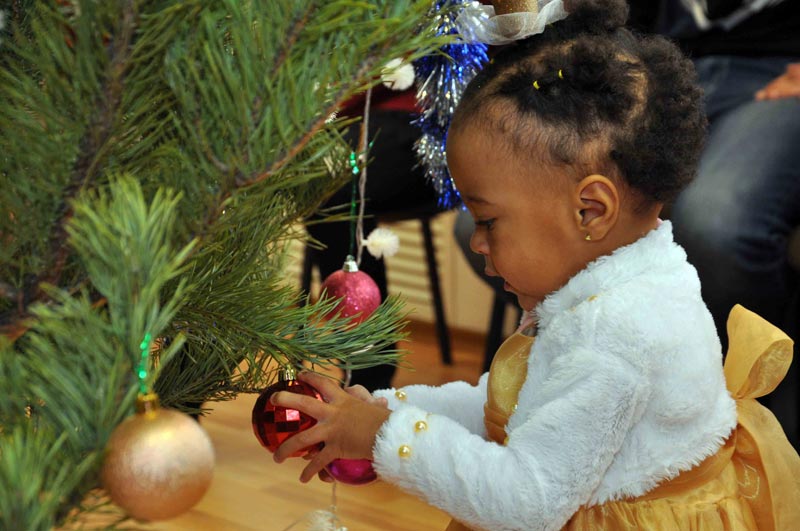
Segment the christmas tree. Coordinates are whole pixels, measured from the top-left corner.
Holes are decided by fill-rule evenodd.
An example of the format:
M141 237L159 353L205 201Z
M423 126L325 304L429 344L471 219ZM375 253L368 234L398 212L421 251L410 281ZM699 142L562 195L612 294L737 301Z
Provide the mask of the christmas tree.
M202 404L258 391L273 379L276 363L341 364L356 368L387 362L386 348L402 337L403 307L391 299L360 326L348 327L344 318L326 318L336 301L308 304L284 277L288 243L299 236L295 227L348 178L351 148L341 138L347 123L334 115L345 101L379 81L382 67L393 57L414 60L444 43L430 28L429 2L409 0L106 0L13 0L0 5L0 313L0 528L35 530L64 526L87 510L87 495L99 486L99 472L109 435L132 411L140 387L155 389L164 405L197 414ZM146 375L138 377L143 350L148 357Z

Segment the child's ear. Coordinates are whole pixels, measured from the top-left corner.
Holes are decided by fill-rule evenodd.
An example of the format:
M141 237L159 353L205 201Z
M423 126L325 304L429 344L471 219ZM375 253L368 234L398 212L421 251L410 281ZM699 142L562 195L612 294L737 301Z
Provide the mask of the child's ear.
M576 227L583 239L590 241L598 241L603 239L615 225L619 214L620 202L618 189L612 181L606 177L598 174L594 174L586 177L575 186L573 204Z

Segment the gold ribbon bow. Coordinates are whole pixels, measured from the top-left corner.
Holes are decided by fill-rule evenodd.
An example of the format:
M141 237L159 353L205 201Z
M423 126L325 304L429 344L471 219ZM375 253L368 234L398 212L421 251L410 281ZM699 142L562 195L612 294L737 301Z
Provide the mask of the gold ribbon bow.
M741 494L748 498L751 505L769 508L758 513L772 516L772 522L759 521L759 529L789 530L800 521L800 482L800 458L787 439L778 421L768 409L758 403L756 399L773 391L785 376L792 361L793 341L783 332L756 314L736 304L728 318L727 328L730 345L724 367L728 390L737 401L738 422L735 459Z

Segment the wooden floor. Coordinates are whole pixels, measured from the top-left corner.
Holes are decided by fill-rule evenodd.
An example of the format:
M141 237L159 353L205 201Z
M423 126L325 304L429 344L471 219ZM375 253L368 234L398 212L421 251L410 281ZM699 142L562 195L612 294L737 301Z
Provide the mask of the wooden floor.
M147 525L143 529L165 531L283 531L309 512L330 507L332 486L316 479L304 486L297 480L305 461L294 458L281 465L274 464L271 455L259 445L252 432L250 417L255 395L242 395L234 401L215 405L215 410L201 421L214 443L216 455L215 475L209 491L196 507L174 520ZM411 531L444 530L450 520L445 514L385 483L376 483L359 487L343 485L337 486L338 512L342 524L350 531ZM401 346L411 351L406 360L413 364L415 371L398 369L393 383L398 387L412 383L439 384L459 379L475 383L479 376L485 340L480 336L455 333L453 339L453 365L448 367L441 363L435 335L431 327L420 324L411 324L411 341ZM306 531L308 525L303 522L290 529Z

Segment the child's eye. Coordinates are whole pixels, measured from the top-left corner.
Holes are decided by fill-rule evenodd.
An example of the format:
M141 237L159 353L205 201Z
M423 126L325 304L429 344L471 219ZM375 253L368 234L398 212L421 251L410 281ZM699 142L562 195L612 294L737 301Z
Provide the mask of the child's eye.
M488 219L480 219L475 221L476 226L479 226L484 227L488 230L491 230L496 220L496 218L492 218Z

